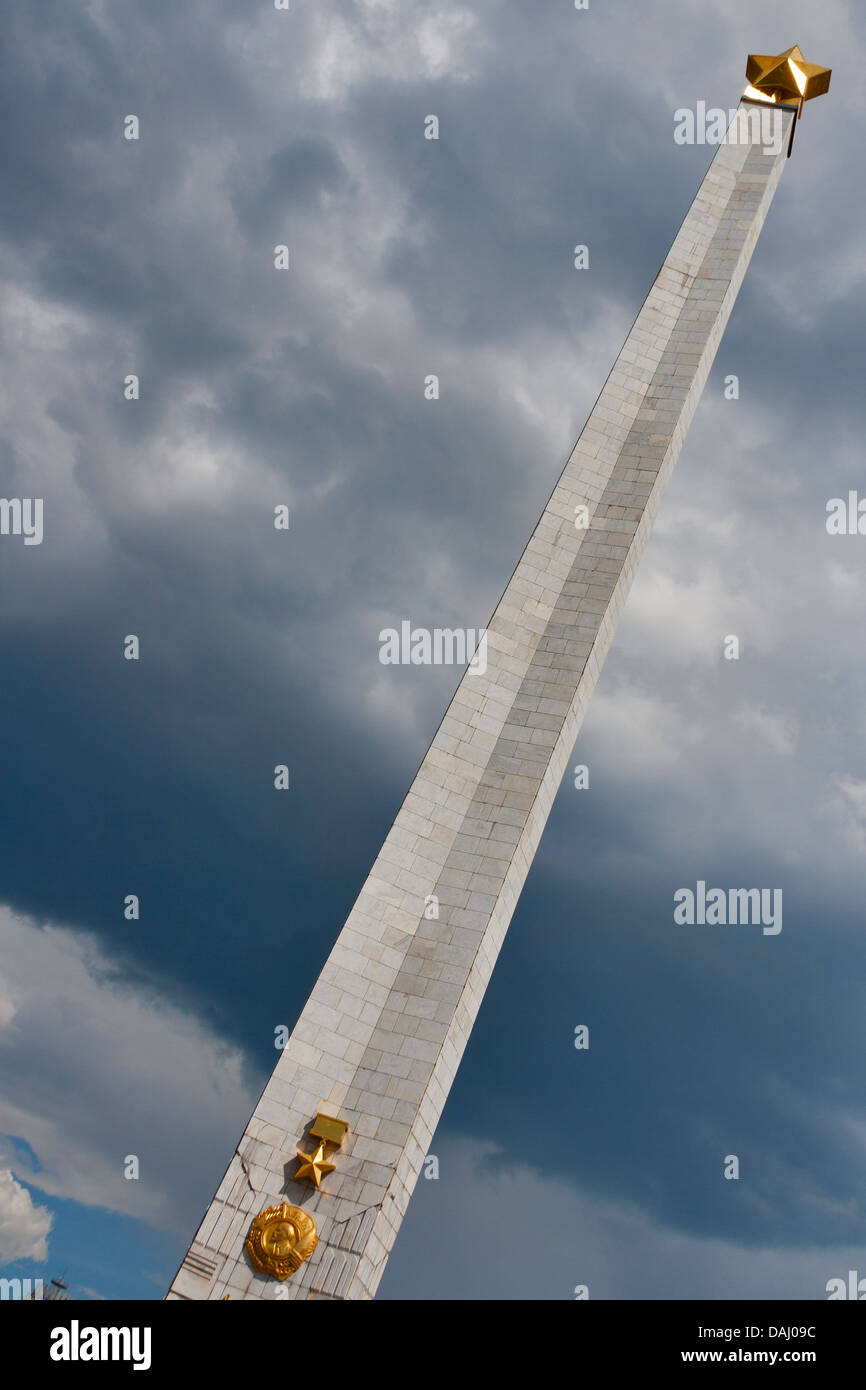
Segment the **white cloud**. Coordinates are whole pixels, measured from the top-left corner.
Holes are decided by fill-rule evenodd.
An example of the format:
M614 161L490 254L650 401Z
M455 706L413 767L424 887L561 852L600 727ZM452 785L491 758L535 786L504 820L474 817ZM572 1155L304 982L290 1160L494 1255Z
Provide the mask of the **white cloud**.
M34 1204L29 1193L15 1178L9 1169L0 1169L0 1265L21 1259L44 1261L47 1257L47 1237L52 1227L53 1217L47 1209Z
M862 576L861 572L838 561L831 561L827 567L827 576L830 591L841 605L849 608L855 607L859 610L862 604Z
M13 1163L20 1177L43 1192L138 1217L166 1229L186 1228L209 1199L208 1181L215 1185L252 1109L257 1090L243 1074L242 1053L224 1043L197 1020L150 989L121 983L109 957L85 934L37 926L0 908L0 987L14 992L18 1011L0 1032L0 1066L6 1079L0 1107L0 1132L24 1140L36 1154L40 1167L34 1171L24 1160ZM141 1180L123 1179L123 1161L127 1154L139 1155Z
M572 1300L578 1284L588 1285L590 1299L825 1299L827 1280L862 1265L862 1252L852 1248L770 1249L684 1233L662 1226L636 1207L582 1195L563 1180L547 1178L528 1166L492 1167L496 1146L477 1138L457 1139L438 1137L434 1146L441 1165L439 1181L420 1180L382 1287L381 1295L394 1298L430 1298L430 1288L439 1287L443 1298Z
M348 22L330 10L310 20L314 35L310 44L311 61L295 74L301 96L334 103L346 100L358 86L377 80L406 83L445 78L465 81L477 71L480 54L487 42L471 7L428 5L407 25L405 6L392 0L362 0ZM266 30L263 24L258 32L259 41L265 41Z
M866 853L866 780L847 775L838 775L834 779L824 800L823 809L838 824L847 843L856 854Z
M628 623L633 646L667 664L708 666L723 661L723 641L729 634L741 638L741 651L766 629L763 610L750 591L734 582L713 562L698 563L687 575L678 574L657 561L654 565L644 568L636 580L623 620L623 628Z
M622 775L628 779L659 774L675 776L679 773L689 778L691 774L691 751L706 736L702 723L689 720L678 703L639 687L620 682L606 689L604 699L594 706L588 720L588 729L599 748L605 747L607 763L621 770Z
M755 734L759 745L758 753L769 751L777 755L791 757L797 749L799 738L799 722L796 715L790 711L765 709L750 705L744 705L735 716L735 722L741 727Z

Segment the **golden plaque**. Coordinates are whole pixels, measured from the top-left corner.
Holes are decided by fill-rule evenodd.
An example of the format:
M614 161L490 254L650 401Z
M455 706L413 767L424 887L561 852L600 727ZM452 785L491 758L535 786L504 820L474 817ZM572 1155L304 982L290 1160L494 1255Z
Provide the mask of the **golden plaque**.
M345 1136L349 1129L348 1122L325 1115L319 1112L310 1128L310 1135L328 1143L341 1147Z
M318 1242L315 1224L311 1216L305 1211L284 1201L281 1205L265 1209L253 1219L245 1244L252 1263L259 1272L271 1275L281 1281L288 1279L312 1253Z

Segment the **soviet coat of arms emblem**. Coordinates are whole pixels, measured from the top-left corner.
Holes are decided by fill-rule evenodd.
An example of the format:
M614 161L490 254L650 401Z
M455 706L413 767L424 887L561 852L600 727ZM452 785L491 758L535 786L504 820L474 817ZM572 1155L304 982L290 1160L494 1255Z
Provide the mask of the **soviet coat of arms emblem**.
M284 1201L280 1206L269 1207L258 1214L252 1221L245 1245L253 1266L259 1271L283 1281L296 1271L314 1250L318 1242L318 1237L313 1219L307 1212Z

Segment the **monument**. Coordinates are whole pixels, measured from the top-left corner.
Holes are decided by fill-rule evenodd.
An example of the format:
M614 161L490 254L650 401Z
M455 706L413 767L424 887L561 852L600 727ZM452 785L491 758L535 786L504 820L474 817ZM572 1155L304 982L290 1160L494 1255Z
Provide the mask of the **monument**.
M785 163L804 102L828 90L830 70L806 63L797 47L779 55L750 55L745 94L486 630L486 664L470 664L240 1141L167 1296L171 1299L368 1299L374 1296L431 1141L573 746L658 507L709 372ZM768 146L762 116L771 109L777 138Z

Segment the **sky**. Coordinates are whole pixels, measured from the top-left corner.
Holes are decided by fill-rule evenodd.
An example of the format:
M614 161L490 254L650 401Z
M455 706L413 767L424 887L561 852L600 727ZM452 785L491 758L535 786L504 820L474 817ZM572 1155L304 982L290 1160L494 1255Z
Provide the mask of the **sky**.
M827 501L866 489L862 449L866 242L861 154L866 20L855 4L796 0L615 0L579 11L567 0L292 0L289 12L261 0L9 0L0 65L0 362L0 497L44 499L42 544L0 535L0 1276L66 1277L78 1298L162 1298L275 1061L274 1029L294 1024L462 674L451 667L381 665L378 633L389 626L485 626L714 153L673 139L678 108L737 104L748 54L791 47L834 70L829 95L809 104L574 751L590 787L564 780L433 1144L440 1176L420 1180L378 1293L381 1299L573 1299L824 1298L827 1280L866 1267L863 859L866 848L865 537L827 534ZM674 892L697 884L782 889L783 930L675 924ZM589 247L589 267L574 270L574 245ZM289 269L274 269L275 246L289 246ZM273 787L278 764L290 767L289 790Z

